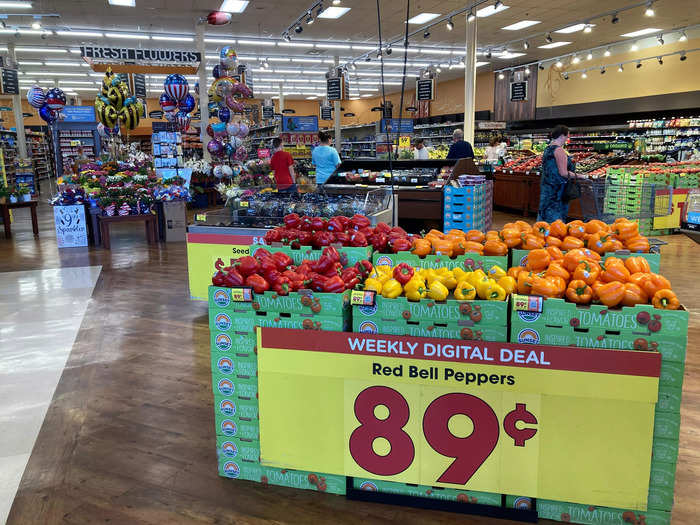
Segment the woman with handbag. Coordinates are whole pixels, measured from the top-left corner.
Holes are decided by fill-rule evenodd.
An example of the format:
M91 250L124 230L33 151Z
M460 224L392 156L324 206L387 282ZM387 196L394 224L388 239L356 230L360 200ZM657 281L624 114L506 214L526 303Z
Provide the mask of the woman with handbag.
M542 172L540 184L540 201L537 220L551 222L559 219L566 221L570 201L580 196L580 190L576 181L575 165L563 148L569 138L569 128L563 125L558 125L552 131L550 144L543 153L542 164Z

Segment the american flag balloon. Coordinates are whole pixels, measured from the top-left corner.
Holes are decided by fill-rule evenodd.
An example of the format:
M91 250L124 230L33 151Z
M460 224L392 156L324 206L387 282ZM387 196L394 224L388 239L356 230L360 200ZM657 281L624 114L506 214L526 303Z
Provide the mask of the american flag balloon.
M38 109L44 105L46 97L44 92L42 88L38 85L34 85L28 90L27 95L27 99L30 105L35 108Z
M190 125L191 118L190 118L189 114L183 111L178 111L176 121L178 129L183 132L188 130Z
M50 109L61 111L66 104L66 97L64 93L61 89L57 88L53 88L47 91L46 96L45 102Z
M179 74L172 74L167 76L164 82L164 90L167 95L176 101L180 101L184 99L188 93L188 83L185 77Z
M175 110L177 107L177 102L165 93L162 93L159 99L159 102L162 109L165 113Z

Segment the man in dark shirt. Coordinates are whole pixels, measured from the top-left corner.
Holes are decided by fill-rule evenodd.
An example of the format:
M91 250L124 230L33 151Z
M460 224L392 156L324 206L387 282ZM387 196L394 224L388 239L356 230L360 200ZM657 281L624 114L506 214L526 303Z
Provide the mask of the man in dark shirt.
M453 143L450 147L447 157L448 159L474 158L474 153L471 144L465 141L463 130L457 128L453 133Z

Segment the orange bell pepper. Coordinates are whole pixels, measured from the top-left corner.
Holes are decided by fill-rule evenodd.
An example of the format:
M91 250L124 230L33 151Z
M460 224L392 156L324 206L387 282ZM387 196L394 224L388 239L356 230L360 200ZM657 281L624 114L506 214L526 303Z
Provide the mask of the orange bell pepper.
M499 232L495 230L490 230L486 232L485 237L485 242L489 240L494 240L499 241L501 240Z
M607 257L604 262L605 265L619 265L624 266L624 260L618 257L610 256L612 257Z
M438 238L444 238L445 236L445 234L444 233L440 231L435 229L431 229L425 236L427 237L430 236L434 236Z
M618 238L623 241L639 236L638 228L638 224L630 221L625 222L621 222L615 223L612 229Z
M500 233L500 239L510 248L514 248L518 247L521 243L521 235L520 231L516 228L504 228Z
M625 295L625 287L622 282L614 281L598 287L597 292L598 297L601 303L608 307L614 307L621 303Z
M561 277L557 276L546 276L543 278L553 284L556 288L556 292L554 296L560 298L564 297L566 291L567 285L567 281Z
M557 237L550 235L545 238L545 245L548 247L555 247L559 248L562 244L562 240Z
M467 241L482 243L482 245L485 240L485 235L482 231L478 230L470 230L466 233L465 237Z
M598 293L601 286L602 287L605 283L599 280L599 281L594 282L591 286L591 288L593 292L593 301L599 302L599 297Z
M572 280L569 284L566 290L566 298L571 302L579 304L588 304L592 301L593 295L592 289L586 282L579 280Z
M584 223L580 220L575 220L570 222L566 225L567 227L568 235L574 237L578 238L582 238L586 232Z
M562 239L567 235L567 229L566 225L562 220L558 219L550 224L550 235Z
M587 285L591 285L598 280L601 274L601 268L596 262L588 260L583 260L576 268L573 274L573 280L577 280L584 281Z
M422 238L413 238L413 246L411 252L415 255L422 257L431 254L432 250L432 246L430 241L426 239Z
M639 286L630 282L624 283L625 293L622 302L622 306L634 306L637 304L647 304L648 300L646 292Z
M644 283L643 287L648 296L653 298L657 291L664 289L672 289L670 282L666 278L661 275L654 273L650 273L648 279Z
M517 279L518 275L523 271L525 271L524 267L520 266L516 266L508 269L507 274L507 276L513 277L513 278Z
M544 249L540 248L541 249L535 249L530 251L527 256L527 260L526 269L537 272L544 270L548 267L551 261L551 257L548 252Z
M569 272L573 272L582 260L586 259L583 249L579 248L568 251L565 255L563 261L563 265Z
M535 273L524 270L518 274L517 279L517 290L519 294L530 295L533 284L536 279L541 279Z
M628 282L635 284L644 290L644 284L650 277L649 273L642 273L639 272L631 274Z
M561 250L561 249L555 246L549 246L545 249L549 254L553 262L554 261L562 261L564 258L564 254Z
M550 226L548 222L542 221L536 221L532 227L532 233L535 235L544 239L550 234Z
M639 235L628 239L624 241L624 246L632 252L639 253L648 253L650 249L649 238Z
M461 230L457 229L451 229L447 234L448 237L459 237L464 238L466 233Z
M526 233L530 233L532 230L532 226L526 222L521 220L517 220L519 221L515 221L515 225L521 232Z
M617 239L611 238L613 237L609 237L603 244L602 251L606 253L616 252L625 248L622 243Z
M453 253L453 243L449 239L443 238L441 239L434 239L431 241L434 254L439 255L444 255L448 257L451 257Z
M630 274L639 273L650 273L651 271L649 263L644 257L638 256L630 257L624 260L625 267L629 270Z
M478 242L466 241L464 244L464 249L465 253L474 253L483 254L484 249L484 245Z
M612 262L609 260L605 260L603 267L603 271L600 275L600 280L606 283L615 282L625 283L629 281L630 273L623 264Z
M556 297L559 291L557 284L548 279L542 277L536 276L532 281L532 284L530 294L542 296L547 298L551 298Z
M564 238L560 248L562 251L566 252L574 249L581 248L584 246L583 240L574 236L569 235Z
M582 248L582 252L586 258L587 258L594 261L600 261L602 257L598 253L587 248Z
M600 233L597 232L592 234L588 235L584 242L586 247L591 250L599 254L604 254L604 242L601 237Z
M592 234L609 231L609 226L602 221L593 219L585 223L585 229L586 233Z
M544 239L537 236L531 233L521 234L521 245L522 249L528 250L532 250L539 249L544 247Z
M545 272L545 276L548 277L557 276L562 278L568 282L571 277L569 272L558 262L552 262L549 266Z
M680 308L680 303L675 293L669 289L661 289L655 293L652 299L652 303L655 308L661 309L672 310L676 310Z
M487 240L484 246L483 251L484 255L489 255L500 256L507 255L508 251L507 245L502 242L498 240Z

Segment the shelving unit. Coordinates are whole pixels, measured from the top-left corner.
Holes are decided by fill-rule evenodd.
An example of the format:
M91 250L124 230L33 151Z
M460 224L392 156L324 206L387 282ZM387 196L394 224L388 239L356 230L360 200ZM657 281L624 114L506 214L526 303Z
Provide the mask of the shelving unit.
M25 166L22 171L26 174L32 172L33 181L32 186L36 188L36 183L40 180L48 178L54 171L51 159L51 151L45 134L38 132L26 132L27 155L32 161L31 166ZM15 176L17 172L17 166L18 158L17 153L16 132L11 130L0 130L0 146L3 150L5 167L8 185L16 184ZM26 179L27 175L23 177Z
M97 153L94 132L90 130L76 129L58 130L58 154L60 162L60 172L61 174L72 170L78 153L78 147L83 146L83 153L91 160L95 160Z
M7 186L15 184L15 162L17 159L16 132L7 130L0 130L0 147L2 148L7 182Z

